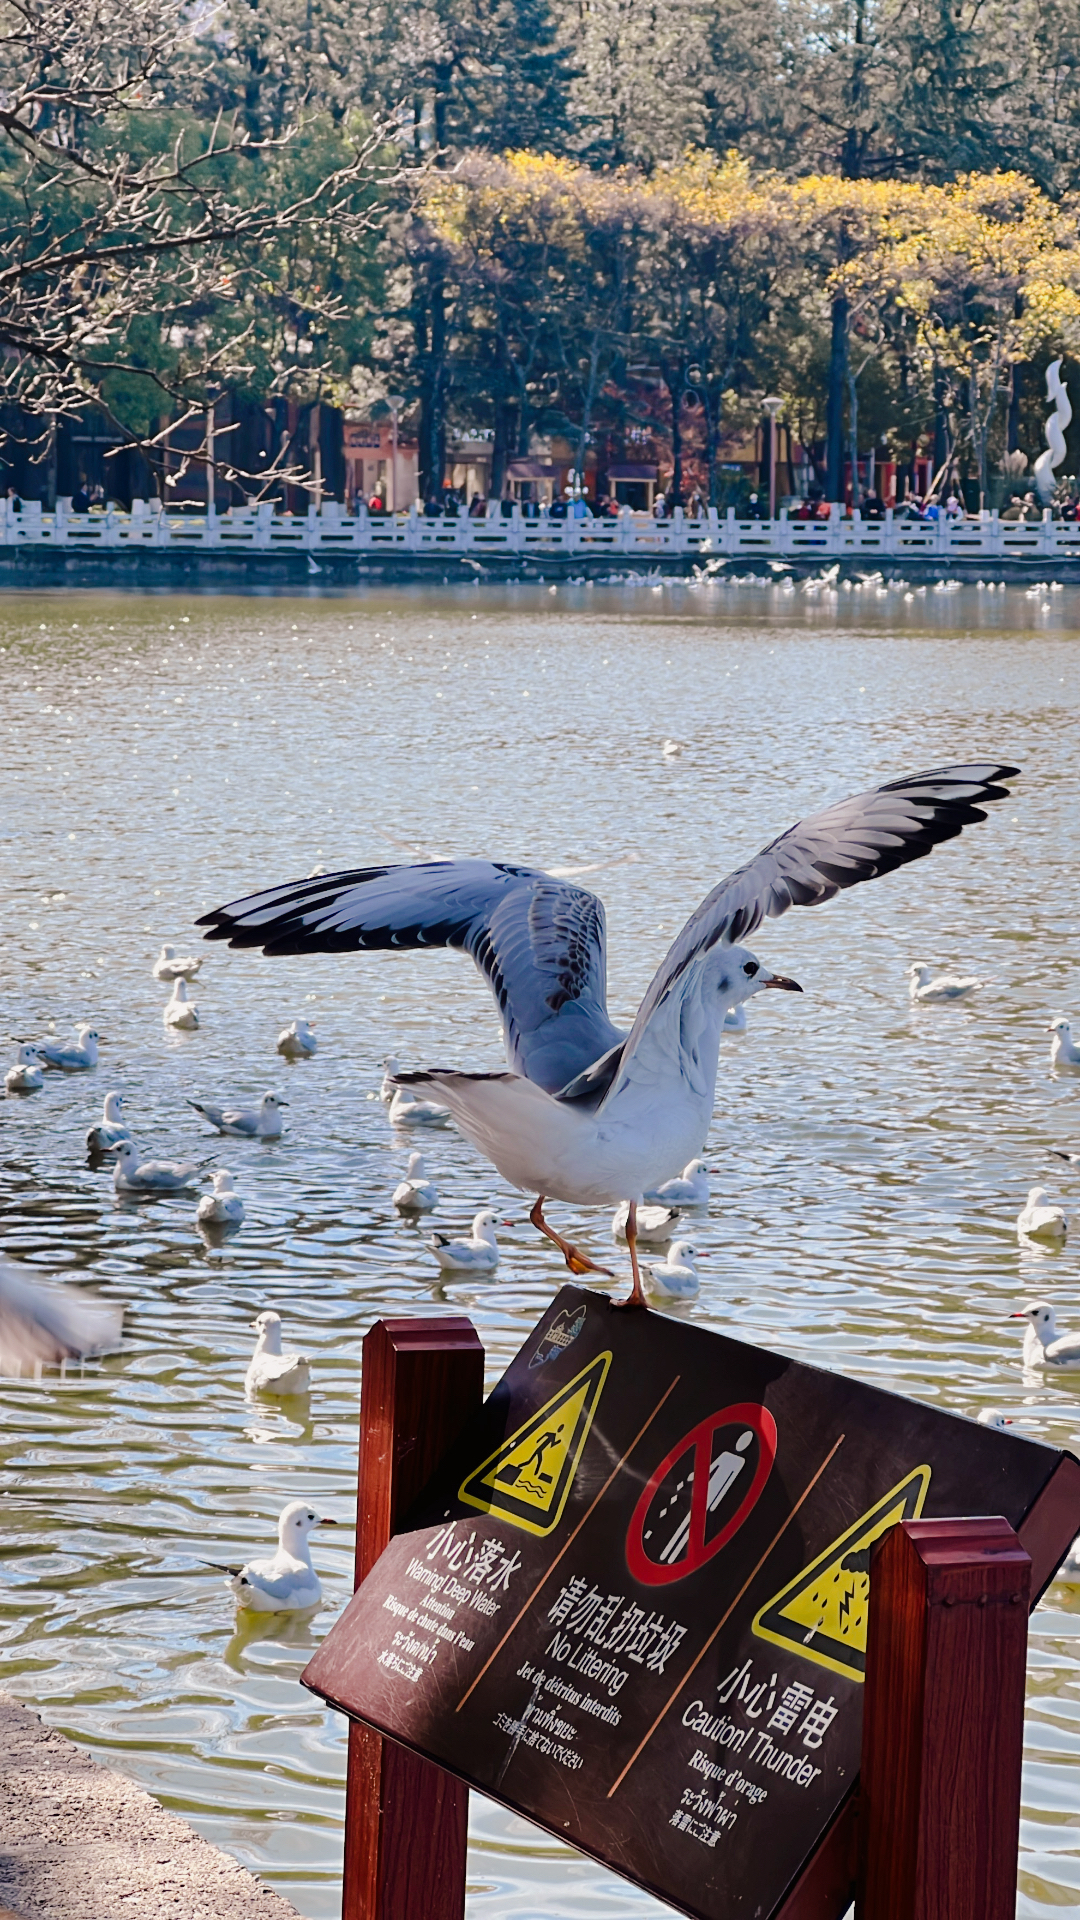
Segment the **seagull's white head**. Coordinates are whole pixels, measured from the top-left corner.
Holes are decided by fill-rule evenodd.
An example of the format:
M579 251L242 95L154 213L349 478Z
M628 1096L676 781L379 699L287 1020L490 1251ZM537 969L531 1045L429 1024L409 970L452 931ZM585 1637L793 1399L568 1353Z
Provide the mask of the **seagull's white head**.
M259 1346L262 1351L277 1355L281 1354L281 1321L279 1313L272 1310L265 1310L258 1315L252 1324L259 1336Z
M38 1063L41 1057L38 1048L31 1044L25 1044L20 1047L18 1059L21 1065L33 1065Z
M110 1092L105 1096L103 1117L106 1122L118 1122L121 1118L123 1103L123 1096L117 1092Z
M289 1104L274 1092L267 1092L261 1097L260 1106L263 1111L275 1111Z
M279 1519L278 1529L279 1543L282 1548L300 1558L307 1558L307 1540L313 1528L320 1525L337 1525L335 1521L320 1516L303 1501L292 1501L284 1508Z
M1032 1327L1040 1342L1044 1347L1052 1343L1056 1336L1056 1316L1054 1306L1044 1301L1033 1301L1018 1310L1010 1317L1027 1319Z
M392 1077L397 1073L399 1064L398 1057L392 1053L384 1057L383 1065L386 1072Z
M235 1190L234 1177L230 1170L214 1170L211 1176L215 1194L219 1196L225 1196L233 1194Z
M406 1177L410 1179L423 1179L425 1175L424 1159L421 1153L415 1151L409 1155L407 1166Z
M906 974L919 980L923 980L930 974L931 970L927 963L919 962L913 962L906 970Z
M487 1208L478 1212L474 1218L472 1231L475 1238L488 1237L494 1237L494 1228L496 1223L497 1215L495 1209Z
M175 953L175 947L170 944L163 944L160 952L159 959L164 960L169 960L173 958Z
M773 973L746 948L738 945L716 947L711 957L716 978L716 990L722 1009L738 1006L764 988L776 988L794 992L802 992L801 987L793 980Z
M700 1252L691 1241L681 1240L675 1242L671 1247L668 1260L668 1265L674 1267L681 1265L685 1265L693 1267L696 1261L708 1257Z
M138 1164L138 1157L137 1150L133 1142L129 1140L124 1140L114 1145L109 1150L117 1156L118 1165L125 1168Z
M1071 1038L1071 1022L1063 1016L1057 1018L1045 1031L1058 1034Z
M983 1408L978 1416L978 1423L996 1430L1003 1429L1013 1424L1012 1419L996 1409Z
M100 1037L97 1031L88 1025L80 1025L77 1029L77 1033L80 1043L84 1045L88 1043L97 1043Z
M1037 1207L1046 1204L1052 1204L1051 1197L1049 1190L1042 1186L1036 1186L1029 1190L1027 1201L1028 1207Z
M182 1003L186 1003L188 998L187 989L187 985L183 978L179 978L173 983L172 994L173 1000Z

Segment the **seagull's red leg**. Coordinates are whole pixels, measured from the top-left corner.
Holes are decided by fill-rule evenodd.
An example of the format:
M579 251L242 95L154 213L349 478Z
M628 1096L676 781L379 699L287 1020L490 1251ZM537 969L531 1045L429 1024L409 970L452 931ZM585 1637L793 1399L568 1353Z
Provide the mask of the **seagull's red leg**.
M539 1195L529 1217L532 1224L559 1248L570 1271L577 1276L590 1272L597 1273L609 1278L614 1277L609 1270L593 1262L571 1243L557 1233L545 1219L542 1211L545 1196Z
M647 1307L647 1302L642 1285L637 1253L637 1209L636 1202L629 1202L626 1229L626 1241L630 1256L633 1280L632 1292L626 1299L616 1304L625 1307Z

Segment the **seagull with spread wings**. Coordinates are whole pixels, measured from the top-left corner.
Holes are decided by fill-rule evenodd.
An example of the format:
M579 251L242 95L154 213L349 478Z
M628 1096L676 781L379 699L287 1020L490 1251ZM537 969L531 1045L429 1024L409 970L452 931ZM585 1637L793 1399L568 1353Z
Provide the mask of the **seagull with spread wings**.
M825 808L797 824L715 887L686 922L650 983L629 1035L612 1025L606 1006L605 918L602 903L587 889L533 868L480 860L454 860L319 875L259 892L204 916L207 937L276 954L452 947L470 954L492 990L500 1013L510 1071L478 1074L439 1069L395 1075L448 1108L462 1132L511 1184L538 1196L530 1218L561 1250L572 1272L601 1271L548 1224L542 1211L546 1197L585 1206L630 1203L626 1235L634 1277L628 1304L644 1304L636 1251L636 1203L701 1150L712 1116L724 1013L765 988L801 991L795 982L774 974L742 942L768 917L828 900L840 891L911 862L985 817L980 805L1004 798L1016 768L982 761L906 777Z

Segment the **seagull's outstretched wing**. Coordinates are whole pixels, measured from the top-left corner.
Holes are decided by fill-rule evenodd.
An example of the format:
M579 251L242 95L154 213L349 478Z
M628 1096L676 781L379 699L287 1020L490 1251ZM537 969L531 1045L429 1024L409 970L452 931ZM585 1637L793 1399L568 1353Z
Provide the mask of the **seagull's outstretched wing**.
M710 892L676 938L647 989L627 1042L564 1089L564 1097L596 1103L621 1077L651 1016L670 994L696 957L718 945L743 943L765 917L778 917L794 906L816 905L855 885L927 855L937 845L986 817L980 805L1007 797L1008 790L997 782L1016 776L1018 768L987 762L951 766L904 778L832 805L796 824Z
M390 866L316 876L260 892L202 917L208 939L226 939L233 947L260 947L267 955L451 947L469 954L489 984L500 1011L509 1063L519 1073L553 1093L625 1037L608 1019L606 1008L605 914L600 901L588 890L534 869L478 860L457 860L410 866Z
M124 1309L84 1298L76 1290L28 1278L12 1263L0 1259L0 1374L34 1375L44 1367L115 1348L119 1343Z

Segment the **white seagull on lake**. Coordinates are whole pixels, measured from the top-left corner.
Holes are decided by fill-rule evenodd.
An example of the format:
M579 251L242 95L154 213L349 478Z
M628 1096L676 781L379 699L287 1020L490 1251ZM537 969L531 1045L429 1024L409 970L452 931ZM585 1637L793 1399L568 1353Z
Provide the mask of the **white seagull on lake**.
M412 1152L409 1157L405 1176L395 1189L392 1198L393 1205L401 1210L421 1212L432 1211L437 1206L438 1194L434 1183L426 1176L424 1159L419 1152Z
M283 1125L281 1111L288 1103L271 1091L263 1095L257 1108L225 1107L189 1099L188 1103L198 1112L221 1134L235 1137L274 1140L280 1138Z
M317 1050L317 1037L307 1021L301 1018L296 1018L279 1034L275 1049L286 1058L295 1059L313 1056Z
M120 1141L131 1138L130 1129L122 1118L123 1096L117 1092L111 1092L105 1095L102 1120L89 1127L86 1136L87 1151L93 1154L104 1154L112 1150Z
M474 1216L470 1237L453 1238L440 1232L434 1232L425 1243L435 1255L441 1269L448 1271L492 1271L499 1264L500 1252L494 1230L496 1215L493 1209L483 1209Z
M1080 1334L1058 1334L1054 1306L1044 1301L1033 1301L1010 1317L1029 1321L1024 1336L1023 1359L1024 1366L1029 1369L1040 1368L1070 1370L1080 1369Z
M264 1391L287 1395L306 1393L310 1385L310 1365L307 1357L299 1354L282 1354L282 1320L276 1311L266 1310L258 1315L252 1324L259 1336L245 1378L245 1389L248 1394Z
M1052 1067L1071 1066L1080 1066L1080 1050L1072 1036L1071 1022L1066 1017L1058 1017L1047 1030L1052 1036L1050 1055Z
M696 1297L700 1288L700 1277L697 1271L696 1261L707 1256L700 1253L691 1242L683 1240L674 1243L665 1261L643 1264L646 1291L657 1297L667 1299L687 1299Z
M241 1607L260 1612L307 1611L319 1605L322 1598L321 1584L312 1563L309 1536L315 1526L337 1524L332 1520L321 1517L302 1501L292 1501L282 1510L278 1525L278 1548L272 1557L248 1562L242 1567L223 1566L218 1563L206 1563L227 1576L225 1582Z
M448 1122L450 1115L447 1107L419 1097L408 1087L397 1086L391 1099L388 1116L391 1126L398 1127L443 1126Z
M945 974L934 977L931 969L926 963L916 962L909 966L906 971L909 978L909 993L912 1001L921 1004L950 1001L963 998L986 983L976 977Z
M5 1074L5 1088L8 1093L28 1093L40 1090L44 1084L44 1072L38 1048L31 1044L25 1044L20 1047L17 1061Z
M678 1207L703 1207L708 1205L710 1196L709 1177L710 1171L706 1159L699 1157L687 1163L681 1174L646 1192L643 1198Z
M1030 1190L1025 1204L1017 1218L1017 1232L1020 1237L1039 1237L1055 1240L1065 1240L1068 1228L1068 1218L1064 1209L1053 1201L1046 1187L1038 1186Z
M187 984L182 977L173 982L171 997L163 1009L163 1023L168 1027L184 1030L194 1030L199 1028L200 1021L198 1009L195 1003L188 1000Z
M205 1225L222 1226L242 1224L246 1215L242 1197L236 1192L234 1176L229 1170L219 1169L212 1172L213 1193L201 1196L196 1209L196 1221Z
M827 807L791 828L713 889L677 936L649 986L629 1035L614 1026L606 1009L605 913L599 898L571 881L520 865L471 859L336 873L269 888L203 917L209 936L274 954L451 946L469 954L487 979L499 1007L511 1072L474 1074L442 1069L398 1074L397 1082L446 1104L460 1129L511 1184L538 1196L530 1219L560 1247L572 1272L588 1272L594 1265L550 1226L542 1213L546 1196L579 1206L635 1203L699 1153L712 1119L721 1027L726 1012L768 987L799 991L796 983L775 974L741 943L766 917L827 900L840 891L915 860L985 816L979 804L1004 798L1012 767L990 762L944 768L898 780ZM634 1280L631 1302L643 1305L632 1211L627 1234Z
M180 979L193 982L202 964L202 956L194 957L177 956L173 945L164 944L153 966L153 977L159 982L170 984Z
M50 1069L71 1072L91 1070L97 1066L99 1035L94 1028L84 1024L77 1028L77 1039L74 1045L66 1047L47 1041L37 1043L37 1051L44 1064Z
M111 1150L116 1156L114 1183L117 1191L123 1193L156 1194L179 1191L189 1186L199 1177L200 1169L195 1163L176 1163L153 1160L140 1163L138 1151L133 1142L129 1139L122 1141Z

